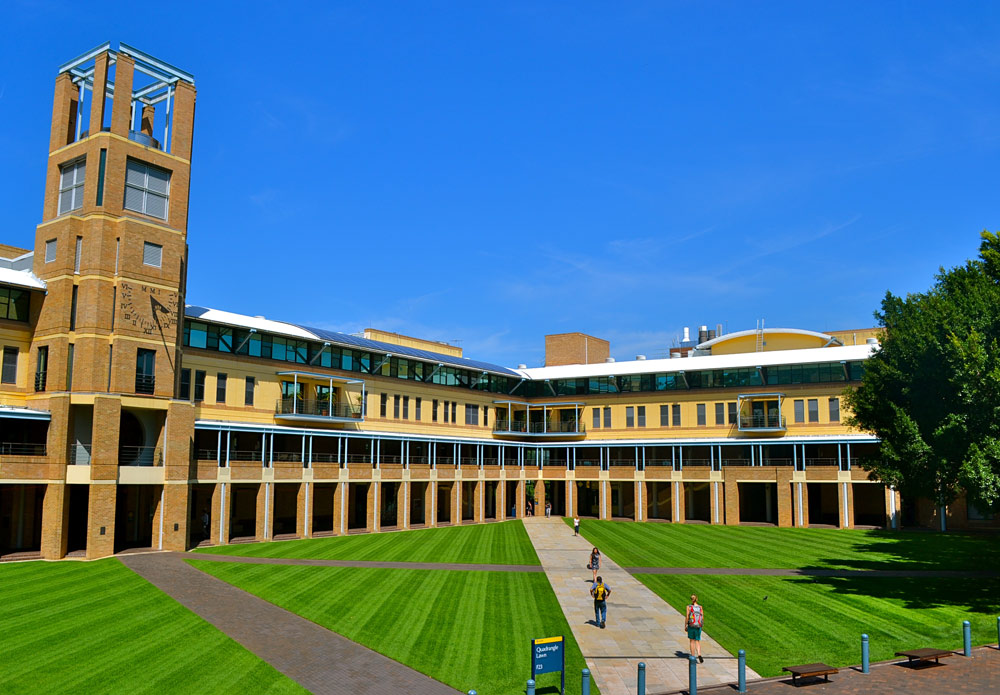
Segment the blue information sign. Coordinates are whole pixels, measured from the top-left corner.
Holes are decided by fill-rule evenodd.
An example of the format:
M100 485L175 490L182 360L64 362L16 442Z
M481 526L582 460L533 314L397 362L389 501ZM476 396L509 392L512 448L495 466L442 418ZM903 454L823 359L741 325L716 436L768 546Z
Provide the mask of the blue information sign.
M561 687L560 692L564 695L565 691L565 648L564 636L557 636L532 640L532 673L531 678L535 679L538 675L557 671L561 672Z

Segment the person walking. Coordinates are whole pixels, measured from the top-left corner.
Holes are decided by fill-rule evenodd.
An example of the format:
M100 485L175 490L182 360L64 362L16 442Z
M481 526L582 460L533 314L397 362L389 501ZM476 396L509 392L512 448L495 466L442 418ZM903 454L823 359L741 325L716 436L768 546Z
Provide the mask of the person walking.
M594 599L595 621L598 626L602 629L606 627L607 607L607 599L610 595L611 591L610 587L606 584L604 584L601 576L597 576L590 590L591 595Z
M600 551L594 546L590 555L590 559L588 564L588 568L593 570L593 580L595 584L598 579L597 571L599 572L601 555Z
M689 640L689 653L692 657L696 655L700 664L704 662L701 652L701 636L704 619L704 611L702 606L698 602L697 594L691 594L691 604L686 607L685 626Z
M574 517L574 534L575 536L579 536L580 519L578 517Z
M546 502L545 507L545 515L546 519L551 517L551 512L552 506L550 502Z

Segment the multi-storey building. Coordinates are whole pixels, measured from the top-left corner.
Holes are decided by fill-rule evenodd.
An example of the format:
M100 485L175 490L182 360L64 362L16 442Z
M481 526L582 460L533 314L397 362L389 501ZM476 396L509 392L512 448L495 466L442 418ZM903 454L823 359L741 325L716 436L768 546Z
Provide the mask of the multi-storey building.
M32 250L0 245L0 554L99 557L136 546L183 550L193 545L501 520L552 504L554 514L696 523L899 527L900 495L869 479L862 464L877 442L845 426L841 392L859 378L874 344L874 330L825 333L777 329L707 336L664 359L613 362L607 341L576 333L546 337L546 367L513 369L468 359L454 346L370 330L360 337L189 305L185 301L187 206L196 90L192 75L131 47L104 45L60 67L56 80L43 211ZM952 520L965 523L965 510L955 508Z

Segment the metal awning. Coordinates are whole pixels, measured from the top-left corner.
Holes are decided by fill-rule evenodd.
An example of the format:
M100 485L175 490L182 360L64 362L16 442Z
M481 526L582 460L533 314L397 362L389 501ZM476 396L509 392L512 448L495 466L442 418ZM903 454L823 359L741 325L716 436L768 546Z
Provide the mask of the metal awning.
M40 420L51 420L51 413L48 411L36 410L24 407L8 406L0 406L0 418L10 418Z
M296 379L300 377L314 379L318 379L332 382L350 384L364 384L364 380L355 378L343 377L335 375L301 371L283 371L275 373L278 376L291 376Z

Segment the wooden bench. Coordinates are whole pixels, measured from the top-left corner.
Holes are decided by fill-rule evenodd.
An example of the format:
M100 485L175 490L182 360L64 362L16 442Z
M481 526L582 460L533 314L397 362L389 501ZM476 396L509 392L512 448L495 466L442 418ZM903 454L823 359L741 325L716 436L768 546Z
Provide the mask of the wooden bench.
M793 685L799 686L798 678L802 678L824 676L825 680L829 683L829 675L838 673L838 669L821 662L811 664L783 667L783 671L790 672L792 675Z
M932 658L935 663L939 663L940 658L954 655L953 651L931 648L920 648L918 649L894 652L896 656L905 656L908 660L907 665L912 665L914 661L919 662L929 662Z

